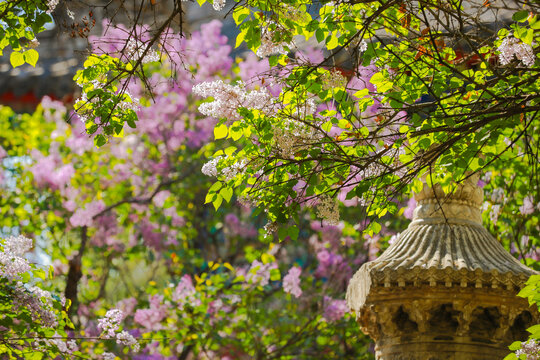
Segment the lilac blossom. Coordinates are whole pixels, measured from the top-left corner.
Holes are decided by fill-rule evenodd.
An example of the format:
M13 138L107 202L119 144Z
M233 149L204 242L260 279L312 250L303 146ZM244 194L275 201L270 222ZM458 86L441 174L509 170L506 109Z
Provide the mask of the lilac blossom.
M134 317L134 321L149 330L160 330L162 327L160 323L167 315L167 306L162 304L163 299L163 295L154 295L150 297L150 304L149 308L145 309L138 309L135 313Z
M523 201L523 205L520 207L519 208L520 213L523 215L527 215L531 214L535 211L535 207L533 203L534 199L532 195L529 195L525 197Z
M352 270L343 258L342 256L329 251L326 249L321 249L317 254L317 258L319 262L318 266L315 272L315 276L322 278L332 279L332 282L340 286L345 286L348 281L352 275Z
M323 318L328 322L334 322L340 320L345 314L348 310L348 308L345 300L339 300L333 299L325 295L324 300Z
M192 278L187 274L182 277L180 281L176 287L172 295L172 300L176 302L180 310L182 310L186 304L196 305L201 302L196 297L196 291L193 285Z
M225 232L230 236L238 236L242 238L256 238L258 234L257 229L251 224L242 222L235 214L229 213L224 217Z
M21 274L25 273L31 270L28 260L24 259L22 256L32 248L32 240L26 238L22 236L14 237L13 236L6 239L5 240L0 251L0 276L11 280L19 278Z
M21 282L18 282L14 290L14 299L13 303L16 310L23 307L30 311L32 319L36 322L40 321L45 327L53 328L57 326L56 314L53 309L53 299L51 293L36 286L26 289Z
M126 331L122 331L117 334L116 335L116 340L117 344L128 346L132 347L132 348L134 352L138 352L140 350L140 346L137 340L131 334Z
M87 204L83 207L76 210L74 214L70 217L70 221L71 225L75 227L80 226L92 226L94 222L93 216L95 216L105 209L105 203L101 200L96 200Z
M259 260L254 260L251 265L248 271L246 279L248 283L260 286L265 286L269 284L270 278L270 273L272 269L277 269L277 263L272 263L264 264L258 261Z
M102 330L106 335L106 337L110 338L114 337L120 326L120 322L123 320L124 316L122 311L117 309L112 309L106 312L105 317L98 320L98 328Z
M30 171L33 175L37 187L40 188L48 187L52 190L57 190L67 185L71 178L75 174L75 170L72 164L61 164L61 161L58 155L52 154L45 157L38 151L36 150L32 152L32 156L36 162L30 169Z
M283 279L283 286L284 292L289 293L293 295L297 298L302 295L302 291L300 285L300 275L302 271L300 267L292 266L286 276Z
M526 355L526 360L536 360L540 359L540 343L536 341L538 340L532 339L527 340L529 341L523 342L521 344L521 349L516 350L515 354L519 357L522 355Z
M524 43L517 38L513 36L509 35L503 40L501 44L498 48L499 54L499 59L500 63L504 66L510 64L514 57L521 62L524 66L528 67L532 67L535 62L535 55L533 49L530 45Z
M405 218L412 220L414 212L415 209L417 205L417 201L413 198L415 197L411 197L408 201L407 203L407 207L405 209L403 214Z
M263 111L269 111L273 102L273 98L265 88L258 90L247 90L245 84L241 81L234 85L224 83L223 80L217 80L210 82L203 82L198 84L193 87L193 93L202 97L212 97L214 101L202 103L199 107L199 111L203 114L215 118L225 118L229 120L240 120L241 116L238 112L237 108L257 109Z

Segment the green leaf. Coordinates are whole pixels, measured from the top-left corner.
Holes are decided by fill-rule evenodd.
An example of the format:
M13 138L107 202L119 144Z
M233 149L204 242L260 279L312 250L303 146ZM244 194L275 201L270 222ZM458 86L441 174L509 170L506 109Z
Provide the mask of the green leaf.
M106 144L107 142L107 140L105 136L101 134L97 135L94 142L97 147L100 147Z
M296 241L298 238L299 233L299 229L296 227L290 227L288 233L292 240Z
M214 131L215 140L216 139L221 139L227 137L228 133L228 129L226 125L223 123L215 126Z
M521 343L520 341L516 341L512 343L509 347L509 349L513 351L517 350L521 348Z
M233 190L232 189L228 187L225 187L220 190L219 195L221 195L227 203L230 202L231 198L233 194Z
M215 210L218 210L222 203L223 199L223 197L221 195L217 194L217 195L213 201L212 200L213 207L214 205Z
M236 7L233 13L233 18L236 24L237 25L238 25L243 22L243 20L247 18L250 14L250 12L249 8L242 6L238 6L240 7Z
M25 61L32 66L35 67L39 57L39 53L35 50L34 49L30 49L23 53Z
M279 281L281 278L281 274L279 270L275 268L270 270L270 280L273 281Z
M14 68L24 64L25 63L25 59L23 54L17 51L13 51L10 56L10 62L11 64Z
M525 21L528 17L529 13L527 10L523 10L513 14L512 19L517 22L521 22Z

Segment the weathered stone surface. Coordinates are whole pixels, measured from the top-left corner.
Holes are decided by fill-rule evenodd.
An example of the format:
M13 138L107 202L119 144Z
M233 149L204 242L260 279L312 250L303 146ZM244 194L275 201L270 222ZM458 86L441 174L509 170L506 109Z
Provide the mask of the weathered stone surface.
M347 296L348 306L356 312L360 328L375 340L377 358L383 360L475 360L502 359L509 351L507 347L512 341L527 338L526 328L539 321L538 310L529 308L527 300L515 296L527 278L535 272L512 257L482 225L480 209L483 199L482 190L475 186L477 179L471 178L459 186L452 195L445 195L440 188L431 189L426 186L416 197L418 204L411 224L383 254L374 261L363 265L350 281Z

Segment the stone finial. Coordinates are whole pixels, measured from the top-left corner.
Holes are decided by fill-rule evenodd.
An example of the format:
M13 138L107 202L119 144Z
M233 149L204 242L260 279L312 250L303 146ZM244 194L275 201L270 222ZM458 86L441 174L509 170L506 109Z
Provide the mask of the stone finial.
M473 359L484 360L502 358L508 353L507 346L511 341L526 337L526 327L538 318L538 311L530 309L526 300L515 296L527 278L535 272L522 264L507 252L497 240L483 227L480 208L483 200L482 190L477 187L478 176L470 176L450 194L445 194L438 185L433 189L426 186L415 197L418 202L411 224L379 258L363 265L350 281L347 293L347 301L350 308L355 311L362 330L375 339L378 360L441 360L445 359L466 360Z

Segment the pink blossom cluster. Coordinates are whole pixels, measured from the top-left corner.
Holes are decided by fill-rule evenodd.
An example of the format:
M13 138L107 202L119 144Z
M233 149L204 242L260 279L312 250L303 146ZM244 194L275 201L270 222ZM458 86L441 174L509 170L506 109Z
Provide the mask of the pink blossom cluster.
M252 224L243 222L233 213L229 213L224 217L225 233L230 236L238 236L242 238L256 238L258 234L257 230Z
M197 306L196 305L200 304L200 300L196 296L196 291L190 276L186 274L182 277L180 281L177 285L172 295L173 301L177 302L178 307L181 311L187 303L188 304Z
M525 197L523 201L523 205L519 208L520 213L523 215L528 215L534 213L536 209L540 210L540 201L535 207L534 202L534 197L531 195L529 195Z
M31 173L33 174L35 183L38 188L44 188L48 187L52 190L57 190L62 188L67 185L75 173L75 169L71 163L63 164L61 158L53 152L51 155L43 156L39 151L35 150L32 153L32 157L36 163L30 168Z
M284 292L289 293L293 295L297 298L302 295L302 291L300 285L300 275L302 271L301 267L294 266L290 268L288 273L284 276L283 281L283 288Z
M319 262L318 266L315 272L316 277L331 279L333 284L334 283L340 286L345 286L352 275L352 270L345 260L341 255L331 252L326 249L322 249L317 254L317 258Z
M500 63L504 66L510 64L514 57L520 61L524 66L528 67L532 67L535 62L535 55L533 49L530 45L524 43L516 37L512 36L507 36L502 42L498 48L499 54L499 59Z
M71 225L75 227L80 226L92 226L94 222L93 217L95 216L105 209L105 203L101 200L96 200L87 204L83 207L76 210L70 218Z
M22 236L12 237L5 239L0 252L0 276L11 280L19 278L21 274L25 273L31 270L29 262L25 258L21 257L32 248L32 240L26 238Z
M258 261L259 260L254 260L251 265L247 273L246 280L251 284L259 286L265 286L269 284L270 278L270 273L272 269L277 269L277 263L270 263L264 264Z
M349 310L345 300L341 300L333 299L325 295L324 299L323 318L328 322L334 322L340 320Z
M134 317L134 321L149 330L160 330L162 327L160 323L167 315L167 311L168 309L166 305L162 304L163 300L163 295L152 295L149 300L150 306L146 309L138 309L135 313Z

